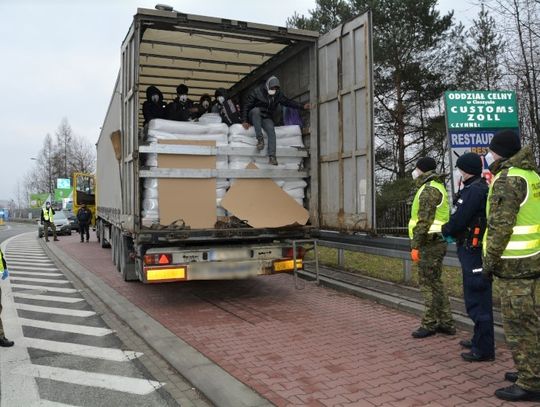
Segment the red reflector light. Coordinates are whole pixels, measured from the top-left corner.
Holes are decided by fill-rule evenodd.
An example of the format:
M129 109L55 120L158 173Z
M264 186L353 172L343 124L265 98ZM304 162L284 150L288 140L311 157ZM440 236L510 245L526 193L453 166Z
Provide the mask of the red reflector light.
M293 258L293 250L292 246L287 248L283 248L282 251L282 257L287 258ZM296 249L296 258L299 259L303 259L305 255L306 251L304 247L298 246Z
M169 264L170 262L170 261L167 255L163 254L162 254L159 259L158 264L164 265L165 264Z
M146 254L143 259L145 265L167 265L172 263L172 255L170 254L157 253L153 254Z

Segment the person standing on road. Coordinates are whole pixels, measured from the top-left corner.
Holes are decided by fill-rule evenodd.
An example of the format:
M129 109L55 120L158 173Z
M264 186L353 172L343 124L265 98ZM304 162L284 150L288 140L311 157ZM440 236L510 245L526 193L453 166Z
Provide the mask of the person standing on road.
M56 228L54 222L54 217L55 211L51 206L50 202L46 202L45 208L42 208L41 215L41 224L44 225L44 233L45 241L47 242L49 241L48 236L48 229L51 228L53 235L54 241L58 241L56 233Z
M265 83L255 89L250 93L244 106L242 115L243 127L247 130L252 125L254 126L257 140L257 150L261 151L264 147L263 128L268 136L268 149L269 163L272 165L278 165L276 157L276 137L273 116L279 105L295 108L301 110L307 110L311 109L310 103L302 104L286 97L280 90L280 83L277 77L271 76Z
M90 241L89 240L89 228L92 218L92 212L87 208L85 204L82 204L77 213L77 217L79 225L80 242L84 242L84 237L86 237L86 242Z
M0 271L2 275L1 278L3 281L9 277L8 267L2 252L0 248ZM3 325L0 318L0 347L10 347L14 345L14 342L7 339L4 332ZM2 310L1 303L0 306L0 314ZM0 297L1 295L1 289L0 291Z
M412 204L411 215L408 227L411 244L411 257L414 263L418 263L419 281L420 288L424 298L425 310L420 327L411 334L415 338L426 338L439 332L445 334L454 335L456 331L448 297L442 281L442 262L446 252L447 245L441 233L441 226L449 221L449 203L446 189L443 183L444 176L436 173L436 163L434 159L429 157L419 159L412 174L418 188Z
M488 278L497 277L501 301L501 308L506 341L512 353L517 372L506 372L505 379L516 383L510 386L496 390L495 395L501 399L511 401L540 401L540 326L539 315L536 308L536 294L537 284L540 277L540 180L531 147L521 148L520 136L513 130L504 130L495 134L489 145L489 152L485 158L494 177L489 190L487 208L487 228L483 243L483 273Z
M486 220L485 212L488 192L488 186L482 175L483 165L481 157L473 152L461 155L457 160L456 165L462 177L463 187L456 195L454 202L455 211L450 217L450 221L442 226L442 234L448 243L456 242L458 256L462 269L464 298L467 313L474 323L474 331L472 339L461 341L460 344L471 352L462 353L461 357L465 360L470 362L493 361L495 356L494 332L492 302L492 282L482 276L482 238L485 230Z

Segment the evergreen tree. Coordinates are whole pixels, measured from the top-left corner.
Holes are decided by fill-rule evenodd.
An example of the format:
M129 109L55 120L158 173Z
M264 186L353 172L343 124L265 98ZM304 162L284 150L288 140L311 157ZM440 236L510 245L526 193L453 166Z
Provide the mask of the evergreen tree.
M353 11L350 4L343 0L316 0L316 5L315 9L309 11L310 16L300 15L295 12L294 15L286 20L287 27L292 27L325 33L340 24L340 23L349 19L353 16Z

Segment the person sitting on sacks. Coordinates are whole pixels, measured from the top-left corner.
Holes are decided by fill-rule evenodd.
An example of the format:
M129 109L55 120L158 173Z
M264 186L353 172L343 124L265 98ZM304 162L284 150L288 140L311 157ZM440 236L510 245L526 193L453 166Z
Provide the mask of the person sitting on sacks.
M215 92L215 100L211 110L212 113L216 113L220 114L223 123L225 123L229 126L236 124L241 123L241 119L240 115L239 110L233 101L228 97L228 93L226 89L222 88L218 88Z
M210 113L211 111L211 106L212 100L211 102L211 97L209 94L205 93L200 98L199 102L197 106L197 117L201 117L203 114Z
M149 86L146 90L146 96L147 100L143 103L143 107L144 125L148 123L153 119L165 119L165 106L163 100L163 94L157 87L153 86Z
M180 84L177 88L177 96L174 101L169 103L166 108L166 119L170 120L181 121L189 121L194 113L197 113L197 108L193 106L193 103L188 97L189 88L185 84Z
M273 165L278 165L276 157L276 137L273 118L272 117L279 105L295 108L301 110L307 110L311 109L311 105L307 103L303 105L293 100L286 97L280 90L280 83L277 77L271 76L266 82L253 90L249 95L243 109L242 116L243 127L247 130L252 125L254 126L257 139L257 148L260 152L264 147L264 142L262 129L264 129L268 137L268 149L269 163Z

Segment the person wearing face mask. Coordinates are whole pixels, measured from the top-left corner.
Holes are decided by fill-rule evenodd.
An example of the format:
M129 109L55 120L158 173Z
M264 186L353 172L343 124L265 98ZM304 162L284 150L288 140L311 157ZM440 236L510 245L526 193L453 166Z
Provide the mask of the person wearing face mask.
M215 92L215 100L212 106L212 113L216 113L220 114L223 123L226 123L229 127L233 124L241 123L241 120L239 112L236 106L232 100L228 96L228 92L223 88L218 88Z
M485 158L494 177L489 189L487 208L487 227L483 242L483 272L487 278L497 277L501 301L501 309L506 341L511 351L517 372L507 372L504 377L515 384L496 390L495 395L501 399L511 401L540 401L540 325L539 314L536 307L536 291L540 274L540 179L532 149L527 146L522 148L518 133L513 130L504 130L496 133L490 142L489 151Z
M188 97L188 92L189 90L187 86L181 83L177 88L177 96L174 101L169 103L166 107L165 113L166 119L170 120L181 121L187 121L191 118L193 113L197 113L197 108L193 107L193 103Z
M411 241L411 259L418 264L419 284L424 299L425 311L419 328L412 333L413 338L425 338L433 335L438 332L449 335L455 335L456 331L448 296L442 281L442 262L446 252L447 244L441 233L441 226L449 221L449 205L447 192L443 183L444 176L436 173L436 163L434 159L429 157L422 157L417 163L412 175L418 188L413 200L408 228Z
M197 106L197 117L199 117L206 113L210 113L211 111L211 98L209 94L205 94L200 97L200 98L199 102Z
M51 206L50 202L46 202L45 208L42 208L41 215L41 224L44 225L44 233L45 241L47 242L49 241L48 236L48 229L51 228L53 235L54 241L58 241L56 233L56 228L54 222L54 217L55 211Z
M456 165L462 177L463 187L456 195L453 202L455 210L451 216L449 222L442 226L442 233L448 243L456 241L458 257L462 268L464 298L467 313L474 323L473 339L460 341L460 345L471 351L461 354L462 359L471 362L493 361L495 356L492 299L492 282L482 276L482 239L485 231L486 217L485 213L488 190L488 186L482 175L483 165L481 157L477 154L470 152L462 155L458 158Z
M307 103L303 105L293 100L286 97L280 90L280 83L277 77L271 76L266 82L252 91L249 95L242 111L242 120L244 129L249 129L250 125L254 126L257 139L257 148L260 152L264 147L263 128L268 137L268 149L269 163L273 165L278 165L276 157L276 139L273 116L279 105L295 108L301 110L307 110L311 109L311 105Z
M143 103L143 107L144 125L145 125L153 119L165 119L165 107L163 101L163 96L161 91L157 87L153 86L149 86L146 90L146 96L147 100Z

